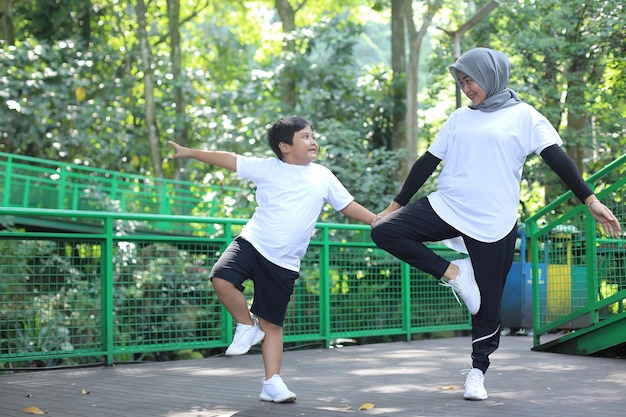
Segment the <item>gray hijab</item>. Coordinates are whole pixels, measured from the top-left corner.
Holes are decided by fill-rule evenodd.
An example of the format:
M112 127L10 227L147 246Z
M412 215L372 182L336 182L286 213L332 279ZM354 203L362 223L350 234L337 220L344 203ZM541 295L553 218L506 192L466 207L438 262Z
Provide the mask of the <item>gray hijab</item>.
M456 62L449 66L449 71L458 83L457 70L466 74L476 82L482 88L486 95L486 99L477 106L469 106L470 108L486 112L493 112L503 108L515 105L521 103L520 99L515 91L507 87L510 75L510 64L506 54L486 48L479 47L468 51L459 57Z

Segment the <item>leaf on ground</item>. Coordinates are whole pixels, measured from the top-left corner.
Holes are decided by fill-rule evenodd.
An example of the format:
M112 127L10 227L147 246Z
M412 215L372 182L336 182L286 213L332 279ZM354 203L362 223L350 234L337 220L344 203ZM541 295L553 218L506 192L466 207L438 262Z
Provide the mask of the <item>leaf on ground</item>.
M371 403L363 403L359 408L359 410L367 410L375 408L375 405Z
M444 386L438 388L441 390L456 390L460 389L460 387L455 385L447 385L449 386Z
M42 415L47 413L43 411L37 407L33 406L31 406L23 409L22 412L26 413Z

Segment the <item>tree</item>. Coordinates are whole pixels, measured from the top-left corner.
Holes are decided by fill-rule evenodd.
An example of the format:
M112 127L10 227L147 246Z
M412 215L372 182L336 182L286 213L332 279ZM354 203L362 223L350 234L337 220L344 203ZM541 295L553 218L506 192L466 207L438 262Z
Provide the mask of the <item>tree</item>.
M0 40L4 42L9 45L14 45L15 41L14 25L13 20L13 5L15 0L0 0Z
M407 139L409 154L412 162L417 158L419 132L418 119L418 76L420 67L419 62L422 43L431 24L434 16L441 7L443 0L435 0L426 4L422 25L417 31L413 23L413 19L409 19L409 38L410 42L409 57L407 91L407 107L406 111L407 119Z
M393 98L392 119L392 132L391 143L386 144L387 149L408 149L410 141L408 138L407 95L408 97L407 80L407 59L406 54L407 48L406 41L408 29L407 26L413 19L411 0L392 0L391 5L391 49L392 53L391 66L393 77L392 89L391 94ZM401 162L401 166L395 176L399 180L406 175L408 167L411 162L408 152Z
M182 69L180 30L180 0L167 0L170 46L170 51L172 66L172 79L174 82L174 104L176 115L175 120L176 120L173 139L182 146L189 146L188 133L188 125L186 113L186 105L185 92L181 81L183 76ZM175 171L175 179L180 179L184 165L184 160L176 160L177 169ZM159 160L159 166L162 161Z
M324 14L330 16L345 12L347 10L360 4L358 1L352 0L340 2L331 2L324 0L320 1L310 0L274 0L274 7L279 17L282 27L282 36L280 61L279 64L281 68L279 72L281 98L286 114L294 111L297 100L297 81L295 77L296 71L293 66L295 56L307 52L299 47L295 35L298 25L296 20L299 13L308 16L316 16L316 20L320 19ZM300 19L307 22L307 26L311 24L310 18Z
M421 27L417 30L414 20L412 0L392 0L392 65L394 77L393 92L394 102L392 149L406 149L406 156L402 161L400 169L395 174L397 179L405 178L411 165L417 158L419 133L418 116L418 80L421 46L434 16L443 4L443 0L425 1ZM408 39L408 48L404 40Z
M285 106L285 111L290 112L296 107L296 82L292 65L293 56L296 52L295 42L293 38L293 33L296 29L295 18L297 12L306 4L306 0L303 0L294 8L288 0L275 0L275 7L282 23L282 30L284 35L283 42L283 62L284 68L281 74L280 85L281 83L281 99Z
M141 46L141 62L142 66L145 104L145 115L146 127L152 165L154 174L158 177L163 177L162 163L161 158L161 145L156 120L156 106L154 94L154 85L151 49L147 34L146 28L147 24L146 19L146 10L144 0L137 0L136 8L137 18L137 37Z
M16 2L16 13L25 19L20 21L18 30L27 36L31 36L41 41L48 42L70 39L88 45L92 40L92 20L96 15L91 0L21 0Z

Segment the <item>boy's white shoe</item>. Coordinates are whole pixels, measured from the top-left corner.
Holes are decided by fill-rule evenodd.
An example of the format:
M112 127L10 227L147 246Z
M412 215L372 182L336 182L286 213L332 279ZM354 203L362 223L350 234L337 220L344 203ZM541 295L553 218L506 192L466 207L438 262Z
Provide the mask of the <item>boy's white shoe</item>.
M467 373L466 381L464 385L464 393L463 397L468 400L484 400L488 398L487 392L484 386L484 375L481 370L476 368L471 368Z
M462 298L471 314L474 315L479 311L481 304L481 297L479 289L475 279L474 270L470 258L466 258L458 260L453 260L451 263L455 264L459 269L458 277L439 284L444 286L451 287L456 298L460 302L458 297Z
M265 334L261 329L256 318L253 318L253 325L247 325L238 323L236 329L232 342L225 352L225 356L231 356L242 355L248 352L251 347L261 342L264 338Z
M278 403L294 402L297 398L295 393L291 392L278 374L274 374L270 379L263 378L263 386L260 395L260 399L264 401L270 401Z

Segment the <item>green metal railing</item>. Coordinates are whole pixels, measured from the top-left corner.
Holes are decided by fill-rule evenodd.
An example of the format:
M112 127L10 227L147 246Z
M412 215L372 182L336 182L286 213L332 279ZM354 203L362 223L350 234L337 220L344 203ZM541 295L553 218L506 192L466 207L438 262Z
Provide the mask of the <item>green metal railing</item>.
M626 237L611 238L601 232L584 204L569 204L575 198L570 191L540 210L526 221L526 234L529 240L531 250L533 293L533 316L534 346L540 346L543 337L552 338L551 333L589 328L605 322L625 319L624 312L626 305ZM626 154L592 176L587 181L603 203L613 210L623 227L626 223ZM624 334L606 333L601 337L615 339L613 342L605 341L607 345L626 343Z
M152 352L185 351L227 347L233 334L232 319L216 298L209 280L210 268L225 247L240 230L245 220L218 218L45 209L0 207L0 219L5 226L0 236L0 363L13 366L27 366L31 363L56 364L99 362L110 363L135 360ZM335 339L395 336L406 340L419 333L464 330L470 329L470 316L466 309L458 305L450 290L440 286L435 279L412 268L379 249L369 241L369 226L319 223L303 263L285 321L285 343L321 343L328 347ZM22 216L33 218L56 218L99 225L89 232L64 231L55 233L18 230L11 226L12 220ZM214 227L222 232L214 236L187 236L157 235L122 226L139 221L153 231L162 223L178 224L195 222L203 228ZM457 254L436 246L442 255L451 258Z
M232 338L233 322L216 298L208 277L212 264L245 223L249 210L245 191L162 180L0 153L0 365L23 366L97 362L113 363L140 359L155 353L225 348ZM432 278L380 250L370 241L368 226L318 223L294 291L285 322L285 343L299 345L314 342L328 346L339 339L398 337L408 339L422 333L469 330L471 316ZM539 345L542 336L565 328L576 330L623 317L626 300L626 241L597 236L595 222L582 205L567 205L573 195L569 192L527 220L524 231L531 253L526 257L532 261L534 346ZM626 159L625 155L588 179L603 202L612 208L624 226L626 218L624 203ZM432 246L449 259L459 255L442 247ZM238 214L235 207L243 207L246 215Z
M188 215L212 217L249 217L250 205L242 188L224 187L207 184L156 178L100 169L78 164L71 164L4 153L0 153L0 205L4 207L41 208L64 210L79 210L171 215ZM172 233L187 234L199 233L198 226L195 222L174 224L179 228L172 230L167 229L172 225L166 222L159 225L159 230ZM135 227L142 227L142 223L137 223Z

